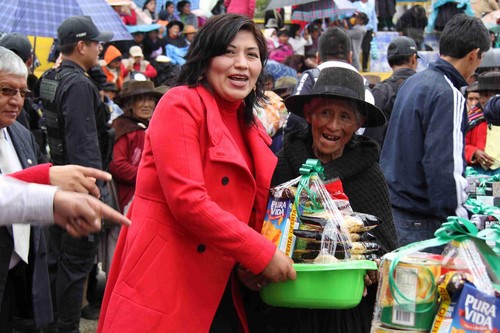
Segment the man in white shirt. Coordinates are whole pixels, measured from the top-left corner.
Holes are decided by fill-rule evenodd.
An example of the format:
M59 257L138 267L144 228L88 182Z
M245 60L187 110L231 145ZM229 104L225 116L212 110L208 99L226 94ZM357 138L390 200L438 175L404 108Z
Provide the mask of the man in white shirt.
M61 227L66 229L69 234L75 237L83 236L100 231L102 218L124 225L129 225L130 221L118 212L93 197L83 194L60 190L54 186L25 183L10 177L0 176L0 225L4 226L16 221L16 223L39 224L50 224L55 223Z

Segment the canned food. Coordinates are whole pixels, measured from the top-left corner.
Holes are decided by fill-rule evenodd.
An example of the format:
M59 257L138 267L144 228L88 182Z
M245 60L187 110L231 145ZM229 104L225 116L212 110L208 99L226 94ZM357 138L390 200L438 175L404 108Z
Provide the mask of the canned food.
M441 271L441 264L439 261L420 256L407 256L399 261L395 269L394 280L395 284L392 289L389 283L389 268L395 254L390 254L385 256L380 268L383 277L380 288L379 305L381 308L381 321L384 326L415 330L421 330L425 331L430 329L437 310L437 302L436 283Z

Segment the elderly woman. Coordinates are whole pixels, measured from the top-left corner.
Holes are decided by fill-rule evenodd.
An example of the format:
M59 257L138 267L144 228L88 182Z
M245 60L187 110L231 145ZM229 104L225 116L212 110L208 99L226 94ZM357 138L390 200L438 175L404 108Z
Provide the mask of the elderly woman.
M309 126L304 129L295 130L287 134L283 148L278 154L278 163L272 181L273 185L277 185L300 175L299 170L303 163L310 158L319 159L322 163L327 181L338 177L354 211L375 215L384 222L372 231L383 252L393 251L397 246L395 229L393 223L388 192L384 177L378 164L379 148L374 140L354 134L361 127L379 126L385 123L385 118L381 111L373 105L365 102L363 78L359 73L351 69L339 67L324 68L310 94L289 97L285 102L289 111L305 118ZM254 331L259 332L327 332L358 333L369 332L374 308L376 290L374 280L366 281L368 288L368 294L356 308L348 310L323 310L287 309L258 306L256 318L250 318L250 323L255 324Z
M153 82L149 81L139 81L131 80L126 83L117 101L122 108L124 114L114 120L112 126L115 130L115 143L113 149L113 159L110 165L110 171L117 186L120 207L123 213L125 208L128 205L134 195L137 172L144 145L145 133L157 102L163 94L155 89Z
M240 291L245 288L258 289L267 281L284 281L296 277L291 260L260 234L267 203L268 191L276 160L269 148L270 140L265 131L253 115L254 106L263 96L262 86L258 79L266 58L265 40L256 24L246 17L232 14L213 16L199 31L191 46L177 83L159 102L146 133L144 150L139 167L133 204L128 214L133 222L130 229L122 229L108 281L99 324L99 332L249 332Z

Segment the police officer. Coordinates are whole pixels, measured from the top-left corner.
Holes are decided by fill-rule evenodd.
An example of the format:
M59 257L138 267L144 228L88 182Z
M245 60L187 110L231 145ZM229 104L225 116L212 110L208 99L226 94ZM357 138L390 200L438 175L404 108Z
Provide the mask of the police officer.
M98 64L98 58L102 48L101 42L107 42L113 37L111 32L100 32L89 16L74 16L65 20L58 29L58 41L63 60L59 68L48 72L42 76L40 84L40 94L46 114L49 146L52 162L57 165L72 164L104 169L109 161L108 152L111 147L107 146L107 120L97 88L86 72ZM56 226L50 226L49 241L49 256L48 260L54 306L54 313L57 319L53 326L59 332L79 332L80 314L85 280L93 266L98 244L98 234L78 239L72 238L62 229ZM106 193L102 183L101 193Z

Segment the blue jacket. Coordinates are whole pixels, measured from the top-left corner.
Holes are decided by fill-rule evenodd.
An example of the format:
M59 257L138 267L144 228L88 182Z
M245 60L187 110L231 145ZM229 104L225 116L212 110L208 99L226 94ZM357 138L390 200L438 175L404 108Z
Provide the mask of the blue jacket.
M458 88L467 84L459 72L448 62L440 58L435 63L431 63L427 69L408 78L401 87L398 93L388 127L381 156L381 166L388 184L392 206L428 217L444 219L448 216L454 215L466 217L467 213L462 205L466 199L465 188L467 183L463 175L466 164L464 155L465 133L467 122L465 99Z

